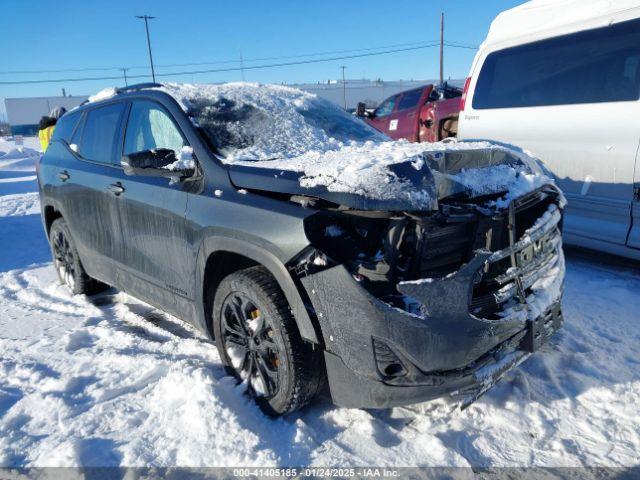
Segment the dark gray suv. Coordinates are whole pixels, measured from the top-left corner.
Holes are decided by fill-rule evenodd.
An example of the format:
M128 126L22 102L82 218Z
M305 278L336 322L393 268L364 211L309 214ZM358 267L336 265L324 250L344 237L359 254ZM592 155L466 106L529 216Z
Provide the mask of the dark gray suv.
M547 340L562 324L560 301L565 273L560 234L564 197L535 161L519 150L483 143L450 142L430 145L394 142L337 107L310 94L285 87L248 84L205 85L147 84L104 92L60 118L50 145L37 167L43 219L58 274L74 293L91 294L111 285L195 325L217 344L222 361L269 414L286 414L308 403L326 385L336 405L381 408L451 395L467 406Z

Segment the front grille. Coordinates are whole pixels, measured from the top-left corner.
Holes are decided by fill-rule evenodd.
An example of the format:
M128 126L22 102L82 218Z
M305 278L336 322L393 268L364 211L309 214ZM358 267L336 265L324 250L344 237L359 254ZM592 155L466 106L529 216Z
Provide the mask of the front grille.
M488 319L498 319L506 304L521 303L531 293L523 279L534 279L537 272L546 266L556 253L559 243L560 225L552 222L559 217L559 211L555 217L549 212L557 211L558 196L556 190L539 190L517 200L512 205L510 211L493 218L491 224L485 231L485 235L488 239L487 244L491 252L504 252L513 250L511 255L494 254L496 258L490 259L479 281L475 283L468 311L478 317ZM538 235L542 228L548 230L548 234L542 236L540 242L544 242L546 252L541 253L527 265L521 265L519 270L514 268L519 256L526 259L522 253L540 247L535 242L529 247L522 237L542 218L546 218L550 221L529 233L530 237ZM516 248L521 242L524 246L521 251ZM545 214L552 215L548 219Z
M530 293L527 286L522 284L523 278L530 279L545 266L538 262L530 262L529 268L513 276L513 266L521 252L517 250L526 234L535 236L540 229L532 229L541 219L554 220L549 212L555 211L557 223L545 227L558 243L560 236L559 193L554 187L546 187L514 200L507 211L502 210L490 216L474 215L468 216L460 215L455 218L448 218L445 222L425 225L420 236L418 271L415 278L441 278L458 270L473 257L478 250L493 252L496 258L490 258L474 286L469 305L469 312L478 317L488 319L499 319L507 304L523 301ZM501 256L500 251L513 253Z

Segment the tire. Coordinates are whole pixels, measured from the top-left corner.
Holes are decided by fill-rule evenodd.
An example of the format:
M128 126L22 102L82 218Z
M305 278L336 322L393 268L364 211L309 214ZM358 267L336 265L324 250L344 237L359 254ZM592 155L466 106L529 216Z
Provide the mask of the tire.
M221 358L228 372L240 381L246 381L248 393L253 396L264 412L272 416L286 415L302 407L311 401L323 387L325 376L321 350L302 340L288 303L275 279L262 267L252 267L234 273L224 278L217 289L213 305L212 318L216 344Z
M77 250L65 219L61 217L53 221L49 233L49 240L55 269L61 283L66 285L71 290L73 294L81 294L92 295L108 288L108 286L90 277L86 272L81 264Z

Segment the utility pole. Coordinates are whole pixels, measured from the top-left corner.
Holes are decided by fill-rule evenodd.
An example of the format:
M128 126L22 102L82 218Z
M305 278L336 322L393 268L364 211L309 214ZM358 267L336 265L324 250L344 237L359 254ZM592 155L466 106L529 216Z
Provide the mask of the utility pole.
M343 94L344 109L347 110L346 91L345 68L346 69L347 67L343 65L339 67L342 69Z
M240 49L240 60L241 74L241 78L243 82L245 81L244 62L242 52Z
M441 15L440 30L440 84L443 84L444 78L443 54L444 52L444 14L442 11Z
M152 75L153 82L156 83L152 54L150 39L148 25L148 21L157 17L145 15L136 16L136 18L144 20L147 40L150 63Z
M127 75L126 71L127 73L128 68L124 68L124 67L120 69L123 73L124 80L125 84L125 86L128 86Z

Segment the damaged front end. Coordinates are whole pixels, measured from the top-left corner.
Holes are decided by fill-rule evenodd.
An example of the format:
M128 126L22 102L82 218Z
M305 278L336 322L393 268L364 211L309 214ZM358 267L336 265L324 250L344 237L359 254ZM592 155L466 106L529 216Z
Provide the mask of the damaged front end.
M474 197L453 195L438 202L437 210L422 213L366 211L343 208L326 208L307 218L304 228L311 245L288 265L292 275L306 293L310 311L314 312L324 340L328 378L334 402L344 406L385 407L427 400L449 394L460 399L466 407L494 384L499 378L547 341L562 324L560 305L564 274L561 234L561 214L565 199L553 184L546 184L503 205L504 192Z

